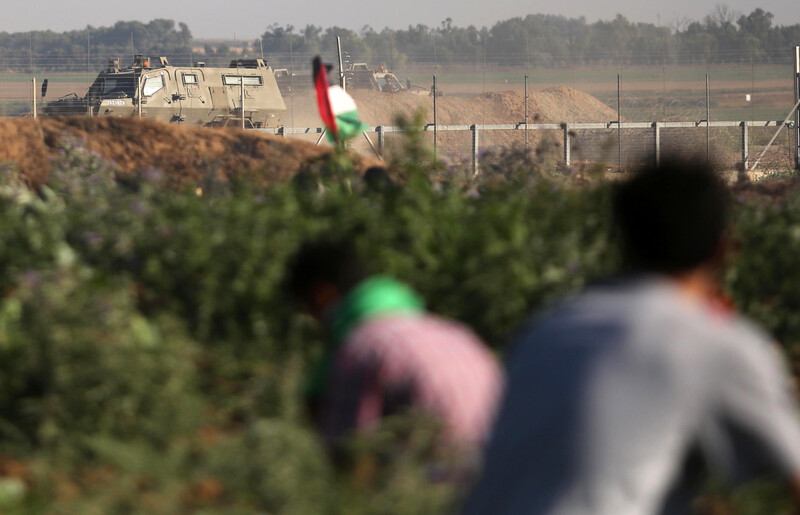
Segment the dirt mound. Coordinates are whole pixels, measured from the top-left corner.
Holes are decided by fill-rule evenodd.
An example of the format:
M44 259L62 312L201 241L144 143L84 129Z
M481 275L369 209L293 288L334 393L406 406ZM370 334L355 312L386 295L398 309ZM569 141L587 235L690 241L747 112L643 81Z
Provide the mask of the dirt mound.
M437 121L439 125L504 124L515 124L524 121L524 91L505 91L482 94L470 97L446 96L437 98ZM616 112L591 95L566 87L556 87L528 92L528 123L605 122L616 119ZM355 90L350 92L356 101L361 119L371 125L394 125L397 114L408 117L419 110L425 113L425 123L433 123L433 99L426 94L420 95L404 92L390 94L363 90ZM320 125L314 94L308 91L286 99L288 111L284 121L287 126L302 127L316 127ZM521 142L524 136L520 131L486 131L481 136L481 147L494 146L505 146ZM439 136L439 145L464 152L471 149L469 133L441 132ZM536 142L543 136L541 131L529 132L529 141ZM355 147L366 154L367 150L365 142Z
M451 96L437 97L437 115L439 124L448 125L518 123L524 119L524 91L503 91L483 94L467 98ZM579 122L605 122L616 119L616 112L591 95L566 87L558 87L529 92L528 99L529 122L548 123ZM410 115L419 110L424 110L428 124L433 122L432 97L404 92L389 94L371 91L356 90L351 92L357 103L361 119L371 125L392 125L397 114ZM285 122L297 126L317 127L320 123L312 91L287 99L288 112Z
M330 152L331 148L255 132L244 132L234 129L211 129L174 125L133 118L99 118L76 117L44 119L40 120L0 118L0 163L10 162L27 183L34 186L44 183L49 173L49 160L58 154L64 144L76 143L116 164L123 174L154 167L164 172L172 186L179 187L200 182L210 173L220 178L247 177L262 183L284 180L292 176L306 163ZM360 156L354 156L357 168L364 169L376 161Z
M533 120L538 123L544 123L607 122L611 120L616 120L616 112L594 97L584 92L561 86L532 92L528 96L528 103L529 121ZM524 92L513 92L486 93L487 98L498 104L500 108L508 112L517 114L524 113Z

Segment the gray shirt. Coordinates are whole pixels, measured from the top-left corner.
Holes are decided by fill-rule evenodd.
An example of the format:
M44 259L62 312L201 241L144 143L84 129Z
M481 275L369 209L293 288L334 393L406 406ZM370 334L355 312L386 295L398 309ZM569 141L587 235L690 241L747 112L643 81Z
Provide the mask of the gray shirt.
M595 287L557 306L527 328L508 357L509 384L487 452L484 473L465 506L465 513L643 514L688 510L693 485L703 478L698 464L708 465L736 480L771 471L789 477L800 472L800 427L788 375L778 353L765 335L738 316L720 313L684 295L671 281L654 277L634 277Z

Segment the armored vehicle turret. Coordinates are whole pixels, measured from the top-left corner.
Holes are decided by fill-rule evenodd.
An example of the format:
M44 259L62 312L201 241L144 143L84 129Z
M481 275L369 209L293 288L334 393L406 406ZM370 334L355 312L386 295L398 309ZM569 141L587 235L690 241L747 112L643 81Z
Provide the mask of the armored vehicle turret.
M242 110L247 127L278 127L287 108L270 67L263 59L232 59L228 68L206 67L201 61L191 66L172 66L165 57L160 57L157 63L151 63L149 58L137 54L130 68L120 68L119 59L110 59L106 70L101 71L83 98L73 93L45 105L44 115L138 116L165 121L207 125L226 125L229 121L242 118Z

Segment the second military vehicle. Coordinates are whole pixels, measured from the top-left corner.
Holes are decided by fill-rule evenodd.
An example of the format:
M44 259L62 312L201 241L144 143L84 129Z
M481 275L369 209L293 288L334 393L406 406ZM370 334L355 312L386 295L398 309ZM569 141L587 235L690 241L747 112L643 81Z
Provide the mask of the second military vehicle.
M228 68L206 67L201 61L192 66L171 66L164 56L156 64L151 63L149 58L137 54L131 66L121 69L118 59L110 59L106 69L99 74L83 98L73 93L45 105L44 115L137 116L166 121L206 125L226 125L237 119L241 124L242 114L247 127L276 127L281 125L281 118L287 109L270 66L262 59L239 59L231 61Z
M366 63L352 63L344 73L346 83L348 88L357 89L368 89L376 91L389 92L397 92L406 89L393 73L387 71L385 66L381 65L378 70L371 70Z

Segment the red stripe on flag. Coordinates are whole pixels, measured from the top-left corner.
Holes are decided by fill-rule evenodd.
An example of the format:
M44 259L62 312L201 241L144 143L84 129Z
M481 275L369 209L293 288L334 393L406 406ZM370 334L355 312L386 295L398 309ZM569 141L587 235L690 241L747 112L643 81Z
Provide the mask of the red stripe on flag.
M323 122L332 133L335 139L338 139L338 131L335 118L332 111L328 94L328 82L326 66L321 61L320 57L318 56L313 59L314 80L317 97L317 102L320 115Z

